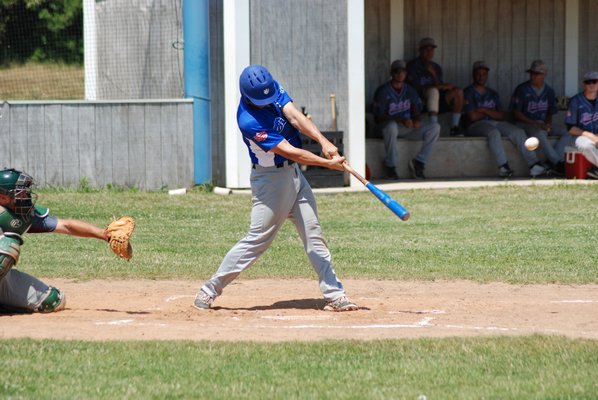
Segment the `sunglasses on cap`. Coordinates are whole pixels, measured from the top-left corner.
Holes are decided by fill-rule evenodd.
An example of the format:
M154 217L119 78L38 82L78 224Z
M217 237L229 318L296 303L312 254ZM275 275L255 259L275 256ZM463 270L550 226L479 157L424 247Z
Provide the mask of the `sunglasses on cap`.
M596 84L598 81L597 79L592 79L590 80L586 80L585 79L584 84Z

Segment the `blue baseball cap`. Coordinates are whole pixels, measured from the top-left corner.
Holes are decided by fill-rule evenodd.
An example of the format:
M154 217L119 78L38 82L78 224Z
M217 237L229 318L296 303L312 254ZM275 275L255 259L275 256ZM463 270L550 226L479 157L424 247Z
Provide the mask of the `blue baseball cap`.
M267 68L259 64L252 64L245 68L241 74L239 79L240 93L252 103L258 106L265 106L274 102L279 97L279 86L270 73Z
M584 81L591 80L598 80L598 72L596 71L589 71L584 74L583 79Z

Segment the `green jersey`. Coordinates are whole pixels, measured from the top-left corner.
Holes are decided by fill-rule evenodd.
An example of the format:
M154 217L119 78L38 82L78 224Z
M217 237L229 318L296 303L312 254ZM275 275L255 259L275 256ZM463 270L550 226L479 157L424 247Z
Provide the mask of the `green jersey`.
M49 209L42 206L36 205L30 213L24 216L17 214L6 208L0 206L0 232L12 232L21 235L29 231L33 233L42 232L48 232L53 231L56 227L56 218L49 215Z

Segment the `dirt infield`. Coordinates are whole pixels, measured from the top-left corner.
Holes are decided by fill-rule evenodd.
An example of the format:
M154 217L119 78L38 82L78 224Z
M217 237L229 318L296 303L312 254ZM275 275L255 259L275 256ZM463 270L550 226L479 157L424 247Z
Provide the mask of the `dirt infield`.
M339 339L375 340L379 339L458 336L553 334L576 338L598 339L598 285L510 285L498 283L480 284L464 281L410 282L394 281L344 280L348 294L361 308L357 312L337 313L320 311L324 305L315 280L239 280L230 285L210 310L198 311L190 305L200 282L139 280L74 282L66 280L47 279L50 283L64 290L68 298L66 310L55 314L0 315L0 338L38 338L96 340L172 340L275 341Z

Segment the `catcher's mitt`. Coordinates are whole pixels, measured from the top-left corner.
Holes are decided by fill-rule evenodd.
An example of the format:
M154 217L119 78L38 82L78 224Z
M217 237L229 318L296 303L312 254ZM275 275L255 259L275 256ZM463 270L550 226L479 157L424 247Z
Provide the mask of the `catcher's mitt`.
M131 245L129 241L135 227L135 220L131 217L125 216L117 219L112 222L106 227L105 231L109 236L109 243L111 248L115 254L124 259L129 260L132 258L133 252Z

